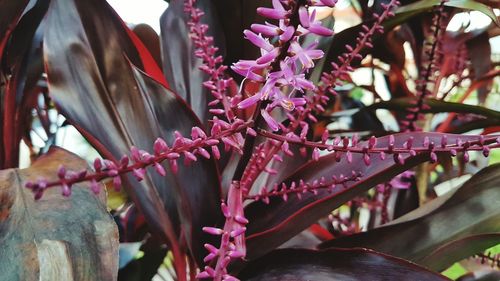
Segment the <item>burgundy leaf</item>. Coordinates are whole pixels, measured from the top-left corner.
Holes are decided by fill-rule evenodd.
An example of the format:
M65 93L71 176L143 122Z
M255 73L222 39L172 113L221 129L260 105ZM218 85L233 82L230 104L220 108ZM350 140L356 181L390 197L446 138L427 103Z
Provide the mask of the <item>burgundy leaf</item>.
M339 280L369 280L373 281L382 280L450 280L445 277L412 263L399 258L386 255L365 249L333 249L324 251L320 251L301 249L284 249L280 250L276 250L263 257L252 262L237 276L242 280L264 280L268 281L281 280L297 281L316 280L328 281Z
M456 262L500 243L500 234L498 226L500 219L500 212L498 208L500 201L500 177L500 163L488 167L477 173L461 187L457 190L448 193L399 218L388 225L362 233L352 235L326 242L320 245L321 248L334 247L367 247L378 251L397 256L419 263L432 269L441 271ZM396 245L406 245L404 248Z
M163 60L163 70L167 80L171 86L173 90L189 104L200 120L207 122L209 118L208 103L211 98L210 90L201 84L208 79L208 75L199 69L202 63L201 59L195 57L194 53L195 47L192 40L189 36L189 28L186 23L188 19L184 9L184 1L176 0L171 2L169 6L160 19L161 31L161 49ZM209 36L214 37L214 45L219 48L218 54L224 54L224 36L220 31L219 24L216 12L211 1L199 1L197 5L205 14L201 17L202 22L208 24L209 28L207 32Z
M46 71L48 76L50 94L62 114L106 157L116 161L133 146L150 151L156 138L161 136L171 145L175 129L188 137L193 126L200 126L199 121L181 99L165 87L136 68L131 66L123 54L133 63L140 65L149 54L145 48L141 49L139 54L128 32L120 20L107 4L95 0L82 2L62 0L54 0L50 5L44 43ZM216 165L214 160L200 159L189 167L180 164L178 175L173 175L168 164L163 165L168 172L165 179L151 169L143 181L138 182L130 175L125 178L126 183L125 188L145 217L153 231L174 244L181 232L196 259L201 260L205 236L201 231L202 226L217 224L221 218L218 209L220 198L220 187ZM150 69L155 63L151 59L147 64ZM140 40L134 43L140 45Z
M338 185L330 191L325 189L319 190L317 195L310 193L303 193L300 200L297 196L289 196L288 201L284 202L281 198L273 197L268 205L260 201L249 204L245 209L245 213L250 222L247 226L248 232L247 243L249 251L247 257L251 259L258 257L275 248L300 232L316 221L344 203L378 184L386 181L418 164L430 160L429 153L422 153L412 158L407 154L400 154L404 160L404 165L395 164L392 155L388 155L386 160L381 160L378 154L371 154L371 163L368 167L364 163L362 154L354 153L352 157L352 162L348 163L344 154L340 162L336 162L335 155L331 154L320 158L318 162L310 162L301 167L284 181L288 185L293 181L297 182L301 179L308 183L324 177L328 180L333 176L349 176L354 172L362 175L359 181L349 182L344 185ZM437 144L441 143L442 134L436 133L402 133L395 135L395 147L403 147L404 142L410 138L414 138L414 146L422 146L425 137ZM453 144L459 139L466 141L477 141L478 137L447 134L448 143ZM378 139L376 147L387 147L390 138L386 136ZM357 146L364 147L366 143L361 143Z

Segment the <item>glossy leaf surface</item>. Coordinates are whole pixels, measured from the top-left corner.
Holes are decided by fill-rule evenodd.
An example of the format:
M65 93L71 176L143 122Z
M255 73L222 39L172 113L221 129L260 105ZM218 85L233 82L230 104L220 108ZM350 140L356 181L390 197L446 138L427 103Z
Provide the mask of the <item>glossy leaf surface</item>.
M325 189L319 190L317 195L305 192L300 200L296 195L291 195L285 203L282 198L272 197L269 205L260 201L249 204L245 210L246 215L249 220L247 241L249 258L253 259L275 248L303 230L316 221L344 203L378 184L386 181L406 170L418 164L429 160L429 153L422 153L412 158L407 154L402 154L405 160L404 165L395 164L390 155L386 160L381 160L377 154L371 154L371 163L368 167L364 163L362 154L353 154L351 164L347 161L344 154L340 162L336 162L335 155L331 154L322 157L316 162L310 162L299 169L285 180L286 184L302 179L308 183L323 177L328 181L333 176L350 176L353 171L362 175L359 181L346 183L346 185L337 185L331 192ZM421 146L426 136L435 143L440 143L443 134L435 133L401 133L395 135L395 147L402 147L404 143L411 135L414 139L414 146ZM476 141L478 137L447 134L448 143L455 143L457 139ZM389 137L383 137L378 139L376 147L387 147ZM365 143L359 143L361 148Z
M486 168L475 175L457 190L444 195L392 222L386 226L343 238L323 243L320 248L333 247L367 247L375 250L407 259L426 266L435 270L443 270L455 262L500 243L500 212L497 208L500 204L500 163Z
M136 48L123 24L110 8L99 1L88 1L84 3L62 0L52 1L47 21L47 30L44 43L46 68L48 76L50 93L63 115L106 157L116 161L133 146L152 152L153 143L157 137L162 137L171 145L175 129L184 135L189 137L192 126L199 126L199 121L184 103L172 92L130 64L142 63L147 55L145 48L141 50L142 55L138 57ZM173 175L165 163L167 177L162 177L151 169L144 181L138 182L130 175L126 177L126 188L128 193L144 214L153 231L174 243L182 230L195 257L201 258L201 249L205 239L201 229L204 225L215 225L220 219L218 208L220 193L220 187L216 165L213 160L200 159L189 167L179 164L179 174Z
M299 281L316 280L328 281L339 280L371 280L375 281L382 280L448 280L447 278L410 262L397 258L385 255L372 251L364 249L335 249L323 251L319 251L300 249L284 249L282 250L276 250L261 258L249 264L238 277L242 280L266 280L270 281L279 280Z

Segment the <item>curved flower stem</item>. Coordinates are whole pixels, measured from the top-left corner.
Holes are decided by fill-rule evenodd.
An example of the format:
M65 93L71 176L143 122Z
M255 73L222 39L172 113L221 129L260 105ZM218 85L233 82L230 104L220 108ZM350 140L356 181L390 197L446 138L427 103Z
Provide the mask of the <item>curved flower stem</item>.
M378 153L383 152L388 154L403 153L412 153L412 151L417 153L434 151L432 152L449 152L453 150L457 152L468 151L482 151L486 145L491 144L488 148L500 148L500 143L498 143L499 137L495 136L485 137L483 146L480 143L481 141L470 142L468 147L454 144L449 144L444 147L438 146L432 148L426 147L414 147L410 148L402 147L397 148L385 147L375 147L368 149L364 147L354 146L333 145L314 142L306 140L299 140L278 134L277 134L260 129L256 132L262 136L284 142L292 143L313 148L318 148L324 150L340 152L347 152L364 154L369 153Z

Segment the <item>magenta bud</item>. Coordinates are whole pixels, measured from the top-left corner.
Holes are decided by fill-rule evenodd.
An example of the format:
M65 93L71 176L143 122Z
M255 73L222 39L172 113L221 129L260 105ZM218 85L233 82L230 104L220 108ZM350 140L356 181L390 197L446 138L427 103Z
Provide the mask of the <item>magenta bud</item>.
M206 145L209 146L218 145L219 143L220 142L216 139L207 139L205 142Z
M349 144L349 140L347 137L342 139L342 144L344 148L347 148Z
M128 166L129 162L129 157L127 155L123 155L120 160L120 167L124 168Z
M318 161L320 156L320 152L318 148L316 148L318 147L314 148L312 154L312 158L314 161Z
M209 152L208 151L201 147L200 147L197 149L197 153L204 157L204 158L209 159L211 158L209 157L211 157Z
M353 158L352 157L352 153L349 151L347 151L346 154L346 158L348 163L352 163Z
M186 159L188 159L192 161L197 161L197 157L192 153L188 151L187 151L183 153Z
M256 131L252 128L248 127L246 131L247 134L254 137L257 135Z
M155 155L158 155L168 150L168 146L165 141L161 138L157 138L154 143L153 147Z
M145 175L145 170L141 168L137 168L139 169L133 169L133 174L137 181L139 181L139 182L143 180Z
M451 149L450 152L450 153L454 158L457 154L457 151L455 149Z
M363 157L363 160L366 166L369 166L371 164L371 160L369 154L367 153L365 153Z
M60 179L64 179L66 175L66 168L62 165L60 165L58 169L57 174Z
M371 150L377 143L377 138L375 136L371 136L368 142L368 146Z
M218 249L214 246L210 244L206 243L205 245L204 243L204 247L211 253L216 254L219 252L219 249Z
M175 152L170 152L172 153L168 153L166 156L166 158L171 160L178 159L180 156L180 154Z
M206 263L212 260L216 257L217 257L217 255L212 253L210 253L202 260Z
M155 171L160 175L162 176L166 176L166 172L163 166L159 163L155 163L154 166Z
M102 169L102 161L98 158L97 157L94 161L93 166L94 164L94 169L96 172L100 172Z
M207 233L213 235L222 235L224 232L225 231L219 228L211 227L203 227L202 230Z
M72 196L71 195L71 188L68 184L64 183L62 185L62 195L66 197Z
M231 217L231 213L228 206L223 202L222 204L221 202L221 209L223 213L223 215L227 218Z
M215 145L213 146L211 146L212 154L214 155L215 159L220 159L220 152L217 146Z
M130 152L131 150L131 157L134 162L140 162L141 160L141 156L139 150L140 149L138 149L134 146L132 146Z

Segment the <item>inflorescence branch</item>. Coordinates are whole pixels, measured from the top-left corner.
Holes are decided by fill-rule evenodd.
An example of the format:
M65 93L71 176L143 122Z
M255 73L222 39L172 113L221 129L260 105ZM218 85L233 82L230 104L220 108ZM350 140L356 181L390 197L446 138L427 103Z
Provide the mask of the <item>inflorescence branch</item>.
M345 187L348 182L353 182L358 181L362 177L361 173L353 171L351 176L347 176L341 175L332 177L330 181L323 177L320 178L311 182L304 182L303 180L293 181L289 184L284 183L278 184L274 184L270 191L267 187L263 187L258 194L245 196L245 200L253 200L257 201L259 200L267 204L269 203L269 197L281 197L286 202L291 194L295 194L300 200L303 193L312 193L317 195L319 190L325 189L331 192L337 185L341 185Z
M418 125L415 123L422 118L422 111L429 108L424 101L428 96L432 95L432 84L435 88L439 86L434 81L434 75L435 71L439 70L439 60L441 51L439 47L443 36L446 30L446 16L444 9L444 5L449 0L444 0L435 8L431 26L432 36L423 48L425 57L427 58L427 65L421 68L420 75L421 76L417 81L417 98L411 106L407 108L407 114L404 120L400 121L402 131L415 131L419 129Z
M212 133L209 137L202 129L193 126L191 138L183 137L179 132L175 132L175 138L170 148L165 141L159 137L154 144L154 154L134 147L131 148L130 157L125 155L117 162L106 159L102 160L98 158L94 160L94 173L87 173L87 171L66 171L65 167L61 166L58 171L59 180L50 182L44 179L40 179L35 182L27 182L26 187L31 189L35 195L35 199L40 199L46 189L55 186L62 186L62 194L65 196L71 196L71 186L79 182L90 181L92 191L98 193L100 188L97 182L107 178L112 178L115 189L121 189L121 180L120 175L131 172L139 182L144 179L146 172L145 168L152 166L159 175L166 176L166 171L161 163L167 160L173 173L176 173L178 165L177 162L180 157L184 155L184 163L188 164L193 161L197 161L198 157L210 158L211 154L205 148L210 148L214 157L218 159L221 156L217 145L222 142L227 150L232 149L236 150L240 149L239 145L229 138L233 135L245 130L252 125L252 121L244 122L240 120L231 124L218 120L212 128Z

